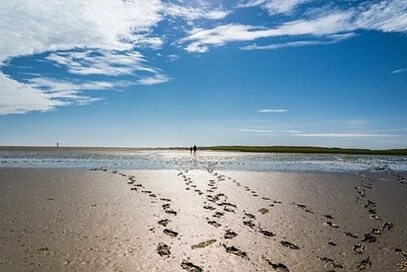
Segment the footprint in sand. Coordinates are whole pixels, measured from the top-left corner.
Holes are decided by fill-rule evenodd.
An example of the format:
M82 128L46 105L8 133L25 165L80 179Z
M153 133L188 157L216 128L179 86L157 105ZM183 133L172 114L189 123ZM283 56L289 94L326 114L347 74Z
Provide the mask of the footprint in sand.
M212 220L213 221L210 220L206 222L211 225L216 227L217 228L221 226L222 225L217 222ZM207 219L209 219L208 217Z
M357 267L358 270L364 270L368 269L371 265L372 263L370 257L366 257L368 258L361 260L358 266Z
M161 256L169 256L170 254L170 248L169 246L165 244L160 242L158 245L157 249L157 253Z
M179 233L169 229L164 229L164 230L163 232L168 235L172 237L177 237L178 234Z
M246 252L244 252L233 246L231 246L229 247L224 244L223 246L224 246L227 253L230 253L236 255L245 259L249 260L249 257L248 257Z
M227 230L226 231L226 232L224 236L225 239L232 239L238 235L238 234L230 229L229 229Z
M281 263L274 263L271 261L263 257L270 266L276 271L284 272L288 272L290 271L289 268L285 265Z
M344 234L349 237L354 238L358 238L358 235L355 234L351 232L345 232Z
M247 214L244 210L244 215L247 217L251 219L255 219L254 220L256 219L255 215L248 213Z
M165 213L175 215L176 217L177 213L177 212L171 209L167 209L166 211L165 209Z
M192 263L185 260L183 260L181 264L181 267L189 272L203 272L203 269L200 267Z
M159 221L158 220L158 224L162 225L162 226L166 227L169 222L171 222L171 220L167 219L163 219Z
M377 238L373 235L371 233L367 233L364 235L364 239L363 237L362 242L364 242L373 243L377 241Z
M332 259L325 257L318 257L320 260L330 264L335 268L343 268L343 266Z
M290 242L286 241L280 241L280 242L282 245L291 249L299 249L299 246Z
M215 210L215 208L209 205L206 205L202 207L205 209L210 210Z
M330 221L327 221L325 224L328 226L335 228L339 228L339 226L334 223Z
M216 212L213 216L212 214L213 217L220 218L224 215L224 213L218 212Z
M363 245L357 244L353 246L353 249L356 253L361 254L364 252L365 248Z
M275 236L276 235L272 232L265 230L260 230L260 234L261 232L264 236L271 237Z

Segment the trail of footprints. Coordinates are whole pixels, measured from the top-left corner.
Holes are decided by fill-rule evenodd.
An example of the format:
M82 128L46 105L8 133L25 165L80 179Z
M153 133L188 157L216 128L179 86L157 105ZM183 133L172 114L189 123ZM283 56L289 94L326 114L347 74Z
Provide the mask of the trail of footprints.
M214 168L212 164L206 169L215 177L208 181L206 190L200 189L193 182L192 178L187 177L188 169L177 174L182 178L186 185L185 190L199 195L203 200L203 204L202 208L213 213L210 217L206 217L207 223L218 229L223 225L219 222L227 212L235 216L239 216L237 212L243 212L242 224L255 232L261 233L266 237L274 237L277 235L269 230L262 229L256 222L256 215L243 211L239 211L237 205L229 202L227 196L223 193L217 193L219 183L222 182L230 181L239 187L243 186L236 180L217 173L213 173ZM370 233L366 233L361 237L353 232L343 232L344 235L351 238L360 240L361 241L353 245L352 249L355 254L364 254L367 246L372 243L376 242L379 236L386 232L391 230L394 226L391 222L383 222L376 210L376 203L367 198L367 191L373 188L374 180L366 175L359 173L362 179L360 186L355 187L357 193L356 202L365 202L364 206L370 219L378 222L382 222L381 226L374 227ZM113 174L117 174L128 178L127 184L132 186L129 190L147 194L152 198L157 198L157 194L145 189L143 184L137 183L134 176L124 174L117 171L112 171ZM250 261L248 254L235 246L224 243L223 246L226 252L237 256ZM174 238L178 236L178 233L167 227L172 222L167 217L158 221L157 224L163 227L163 233ZM171 208L171 199L165 198L158 198L162 203L163 212L169 216L177 216L178 212ZM275 271L290 272L289 267L282 263L272 261L263 256L266 263ZM185 270L192 272L198 272L203 271L203 268L183 259L180 266ZM157 248L157 253L163 257L169 257L171 253L171 247L160 241ZM316 256L319 260L327 264L333 268L344 269L343 265L328 257L324 256ZM372 266L372 259L368 256L360 260L356 267L360 271L368 269ZM326 220L325 225L341 231L339 226L334 223L334 216L327 214L321 214ZM223 238L228 241L238 237L238 233L230 229L225 229ZM289 241L281 240L280 245L293 250L300 250L301 246ZM290 203L296 208L302 209L305 213L314 214L314 212L304 204ZM270 208L283 203L281 201L273 200L267 197L261 197L261 199L268 202ZM259 194L248 186L241 187L248 192L254 197L259 197ZM407 252L397 247L394 252L407 258ZM402 184L406 183L406 178L396 173L395 175ZM337 243L331 241L326 242L332 247L337 246ZM268 209L264 208L259 211L262 214L267 213ZM107 172L107 169L90 169L93 170L101 170Z

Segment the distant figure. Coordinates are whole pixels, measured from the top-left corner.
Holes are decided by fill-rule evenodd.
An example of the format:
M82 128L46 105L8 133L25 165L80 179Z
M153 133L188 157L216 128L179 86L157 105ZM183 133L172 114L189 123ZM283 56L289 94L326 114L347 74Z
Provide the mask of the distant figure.
M196 154L197 148L195 144L193 148L194 154L195 156Z
M192 152L193 148L191 146L190 148L190 154L192 154Z
M58 149L59 145L59 142L57 142L56 146Z

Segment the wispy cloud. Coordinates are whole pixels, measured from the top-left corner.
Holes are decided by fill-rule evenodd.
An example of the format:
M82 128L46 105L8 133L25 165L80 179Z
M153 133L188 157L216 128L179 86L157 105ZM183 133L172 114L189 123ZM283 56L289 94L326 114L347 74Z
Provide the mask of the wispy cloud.
M264 113L279 113L288 112L288 109L282 108L271 108L267 109L262 109L257 112Z
M20 114L25 113L31 111L41 111L43 112L52 110L58 106L66 106L70 102L62 101L53 98L51 94L45 93L38 89L34 88L27 84L17 82L0 73L0 115L9 114Z
M272 130L256 129L238 129L239 132L245 132L260 133L273 133L273 131Z
M390 73L392 74L398 74L402 73L407 72L407 68L403 68L405 69L400 69L394 70Z
M156 71L152 68L147 66L145 58L138 51L119 51L97 50L85 50L80 52L74 51L66 51L51 53L46 59L60 65L66 66L70 73L81 75L89 75L93 74L117 76L120 75L130 75L137 71L140 71L153 73Z
M136 82L139 84L142 85L154 85L164 83L170 80L171 80L171 78L165 75L157 73L152 76L144 77Z
M348 39L355 36L357 34L353 33L346 33L344 34L340 34L328 35L328 36L324 38L328 40L307 40L290 42L265 45L256 45L256 44L240 47L240 49L245 50L269 50L278 49L286 47L298 47L302 46L321 45L327 45L337 43L346 39Z
M180 17L187 20L207 19L212 20L219 20L225 18L231 11L226 10L221 8L210 9L203 6L197 7L193 7L183 6L171 3L165 6L164 13L169 16L176 17Z
M251 1L241 2L237 7L244 8L257 6L261 6L263 9L267 10L270 15L280 14L280 13L284 14L288 14L292 12L296 7L302 4L313 1L311 0L249 0Z
M187 37L181 40L182 43L190 42L185 49L189 52L207 52L209 48L207 47L210 45L217 47L230 42L241 42L252 41L257 39L284 36L295 36L310 35L319 36L336 34L339 32L345 32L354 29L349 25L348 21L352 14L348 12L342 12L327 15L313 20L297 20L286 23L276 28L269 28L247 25L233 24L221 25L211 29L206 29L196 28L189 32Z
M207 29L199 28L195 28L188 32L188 36L180 41L182 43L187 43L185 50L189 52L194 52L203 53L208 51L210 46L219 47L231 42L248 42L267 38L282 37L300 38L303 36L313 37L315 40L308 41L300 40L282 44L274 44L262 46L254 45L240 47L247 50L262 49L274 49L284 47L291 47L309 45L333 43L352 37L357 30L374 30L386 32L407 32L407 2L403 0L394 0L392 1L381 1L378 3L364 3L354 8L343 9L337 8L332 12L327 14L322 12L314 14L312 18L303 18L291 21L287 21L277 26L272 27L247 25L241 24L226 24ZM286 5L281 1L250 1L239 6L274 5ZM307 1L292 1L293 7ZM287 3L287 7L291 5Z

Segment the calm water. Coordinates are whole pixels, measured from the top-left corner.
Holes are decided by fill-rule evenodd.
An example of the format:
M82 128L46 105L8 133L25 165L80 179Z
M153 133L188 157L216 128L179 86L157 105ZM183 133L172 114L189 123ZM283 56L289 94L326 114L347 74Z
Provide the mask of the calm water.
M98 168L121 169L191 169L238 170L267 171L280 171L311 172L315 171L330 172L350 172L368 170L376 171L384 168L399 171L407 171L407 157L387 156L334 155L284 154L263 154L201 151L195 156L186 151L170 151L166 150L158 151L111 151L107 150L95 152L75 151L61 151L0 151L0 167L62 168Z

